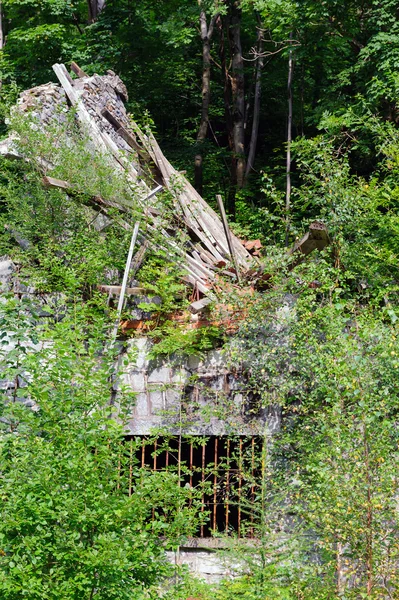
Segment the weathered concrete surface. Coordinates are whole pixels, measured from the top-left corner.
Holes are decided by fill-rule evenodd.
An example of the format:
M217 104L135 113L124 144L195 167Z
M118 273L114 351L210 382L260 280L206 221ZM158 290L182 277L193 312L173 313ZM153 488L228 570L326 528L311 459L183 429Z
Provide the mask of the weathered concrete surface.
M130 364L122 378L124 384L131 388L136 394L136 404L130 420L128 432L133 435L144 435L165 429L169 432L196 435L248 435L271 434L280 428L281 411L278 406L262 407L260 403L247 395L245 389L245 379L241 371L227 368L224 353L219 350L208 352L203 359L193 355L184 359L154 360L150 358L151 342L146 337L129 341L128 355L132 356Z
M205 548L199 548L181 547L178 552L167 552L167 558L173 564L181 566L185 564L191 573L210 584L218 584L221 580L238 576L241 570L240 566L234 561L229 561L221 554Z
M12 261L7 257L0 257L0 292L3 293L12 290L13 284L12 277L15 270L15 267Z
M184 545L181 546L177 552L170 551L166 552L167 557L171 564L179 566L186 566L192 574L202 579L211 585L220 583L221 579L228 579L242 576L247 572L247 568L244 562L237 557L237 552L231 552L232 549L238 550L236 546L237 540L233 545L225 538L189 538ZM240 546L250 546L256 552L257 541L243 538L240 542Z

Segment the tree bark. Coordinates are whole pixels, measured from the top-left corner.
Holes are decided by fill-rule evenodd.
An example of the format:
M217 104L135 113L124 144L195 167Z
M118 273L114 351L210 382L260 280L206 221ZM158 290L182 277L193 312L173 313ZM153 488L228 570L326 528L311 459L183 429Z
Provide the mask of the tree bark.
M206 14L205 10L201 9L200 16L200 32L202 43L203 66L202 79L202 101L200 125L197 136L197 141L200 149L195 157L195 186L198 192L202 195L203 185L203 164L202 145L207 136L209 120L209 110L211 94L211 41L217 16L212 17L208 27ZM200 0L198 5L202 6Z
M223 86L224 118L225 122L228 146L231 153L230 182L228 190L226 203L227 211L234 219L235 217L236 174L236 163L234 151L233 116L231 107L232 103L232 94L231 77L227 63L227 58L225 42L225 32L229 32L230 22L230 14L222 16L218 17L217 21L217 25L219 29L220 38L219 49L219 55L222 72Z
M88 0L88 4L89 20L90 23L94 23L105 6L106 0Z
M4 46L4 38L3 19L3 9L1 0L0 1L0 50L2 50Z
M261 87L261 75L264 64L263 49L263 32L261 19L259 13L256 13L257 23L258 23L257 32L257 50L258 54L256 62L256 70L255 85L254 102L253 117L251 135L248 158L245 175L247 177L253 167L256 151L259 127L260 113Z
M229 16L218 17L217 23L219 30L220 37L219 52L219 56L221 65L223 82L223 91L224 113L227 138L229 149L233 152L234 147L233 136L233 118L231 110L231 78L227 64L225 41L225 30L228 30L229 26Z
M290 218L291 198L291 153L292 131L292 117L293 113L292 96L293 61L292 50L291 48L289 52L288 71L288 80L287 85L288 107L287 132L286 172L286 232L285 241L286 247L288 247L289 241ZM290 34L290 42L292 39L292 31Z
M242 54L241 35L241 10L237 2L233 0L231 4L231 14L229 30L229 34L231 49L232 71L231 84L233 108L233 137L236 169L236 182L237 188L242 188L244 184L246 159L245 161L245 131L244 126L245 110L244 71L244 63Z

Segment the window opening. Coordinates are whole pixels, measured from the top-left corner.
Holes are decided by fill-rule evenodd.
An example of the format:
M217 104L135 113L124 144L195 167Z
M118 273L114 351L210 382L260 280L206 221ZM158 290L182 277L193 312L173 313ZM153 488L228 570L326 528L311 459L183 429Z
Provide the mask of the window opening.
M183 436L165 437L149 437L130 438L129 494L131 494L133 461L140 464L142 468L155 471L169 470L177 474L181 485L187 485L200 492L200 511L207 514L208 520L199 527L198 536L208 537L215 533L235 533L239 537L243 536L252 538L256 536L256 498L262 482L262 457L264 440L259 436L233 436L187 437Z

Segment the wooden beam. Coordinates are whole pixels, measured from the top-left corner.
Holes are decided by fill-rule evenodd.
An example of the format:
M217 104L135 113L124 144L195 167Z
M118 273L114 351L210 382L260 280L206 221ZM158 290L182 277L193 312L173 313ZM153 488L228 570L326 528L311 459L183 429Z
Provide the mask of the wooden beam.
M237 280L240 284L240 277L236 259L235 252L233 245L231 234L228 224L223 202L221 195L217 194L216 196L219 208L226 237L233 265L236 272Z
M62 189L66 191L69 191L73 189L73 187L69 182L51 177L47 176L46 176L42 178L42 182L43 186L47 189L54 188L58 188Z
M107 108L105 108L100 111L97 111L114 127L115 131L122 127L122 125Z
M82 203L105 213L107 208L111 208L115 209L120 213L125 215L128 211L128 207L115 202L106 200L99 196L90 196L79 190L73 185L66 181L47 176L42 178L42 185L48 189L60 189L64 191L72 198L78 198ZM129 229L126 224L122 226L125 229Z
M189 310L192 314L196 314L202 311L208 305L213 301L209 298L206 297L194 302L189 305Z
M76 62L72 61L70 66L71 70L80 78L87 77L89 76L78 66Z
M321 222L314 222L309 225L309 230L299 241L295 243L289 254L293 254L296 252L300 252L303 256L307 256L309 254L315 249L322 250L330 243L327 227Z

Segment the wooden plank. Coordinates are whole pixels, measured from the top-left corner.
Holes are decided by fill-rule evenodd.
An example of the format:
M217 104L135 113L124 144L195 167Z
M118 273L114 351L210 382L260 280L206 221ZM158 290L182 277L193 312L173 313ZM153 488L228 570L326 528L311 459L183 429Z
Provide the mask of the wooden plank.
M76 109L77 116L84 124L88 129L88 133L94 144L99 146L103 151L107 151L107 147L102 137L101 132L96 123L91 118L75 90L73 88L72 81L64 65L62 64L54 64L53 69L70 102Z
M111 340L115 341L118 329L124 302L125 292L127 285L128 276L132 259L134 247L136 243L138 234L139 226L139 222L135 222L130 244L124 273L123 280L120 292L118 305L117 310L117 314L115 326L111 336Z
M149 247L149 243L147 239L144 239L138 251L133 257L132 261L129 275L130 277L134 276L142 264L143 261L146 253Z
M71 70L80 78L87 77L89 76L78 66L76 62L72 61L70 65Z
M42 178L42 183L44 187L48 189L53 188L59 188L68 191L74 188L73 187L69 182L68 182L64 180L60 180L52 177L46 176Z
M240 283L240 276L238 268L234 249L232 241L231 234L228 224L223 202L220 194L217 194L216 196L221 215L224 229L231 257L231 259L235 269L238 283Z
M194 302L189 305L189 310L192 314L196 314L202 311L208 305L213 301L209 298L206 297Z
M97 287L98 290L109 294L119 296L123 286L99 284ZM127 287L125 290L125 296L143 296L147 294L152 293L151 291L145 288L141 287Z
M144 160L148 161L152 160L150 155L145 149L141 147L130 132L124 127L120 126L116 131L117 134L124 139L125 142L141 156Z
M98 111L114 128L116 130L123 126L122 125L114 116L108 109L105 108L100 111Z
M315 249L321 250L330 243L327 227L322 222L314 222L309 225L309 230L299 241L295 243L293 247L288 253L292 255L296 252L300 252L303 256L307 256L309 254Z
M202 260L201 262L197 260L193 257L190 254L186 253L186 259L189 263L192 268L197 269L202 273L204 277L211 280L215 279L215 275L212 271L211 272L207 266L203 265Z
M150 155L146 149L139 145L134 135L128 131L118 119L105 107L100 113L114 128L116 132L132 149L136 151L143 160L148 164L152 159ZM154 178L159 177L159 171L157 168L157 173L153 173Z

